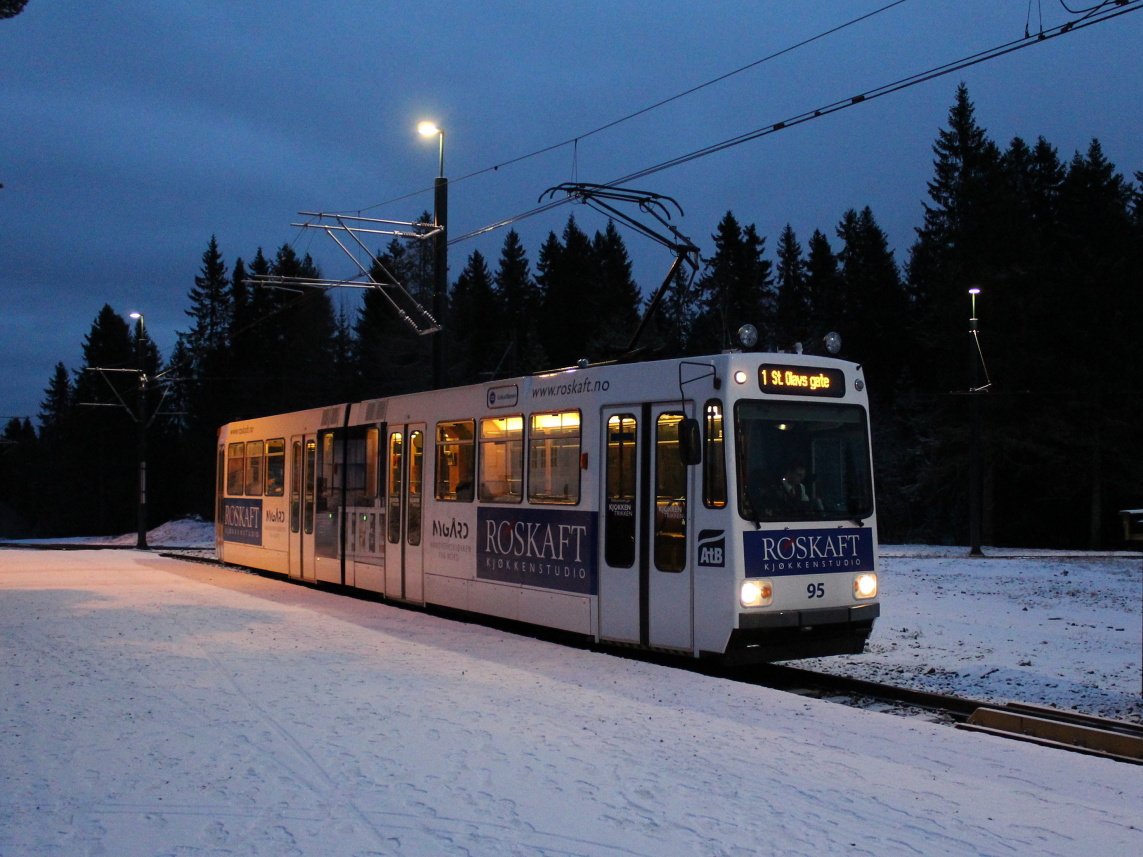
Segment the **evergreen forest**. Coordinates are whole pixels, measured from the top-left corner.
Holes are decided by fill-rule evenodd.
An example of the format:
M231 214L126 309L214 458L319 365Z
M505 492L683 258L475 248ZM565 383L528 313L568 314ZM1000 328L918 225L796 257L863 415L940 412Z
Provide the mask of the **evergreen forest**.
M1117 509L1143 507L1143 171L1127 181L1094 142L1068 159L1043 138L998 145L977 122L973 102L962 84L937 139L922 221L904 258L897 259L871 209L845 211L835 225L800 237L788 226L772 242L731 211L716 225L694 281L671 289L643 338L647 359L715 353L736 346L735 333L744 322L759 328L758 350L813 350L828 330L841 333L841 357L863 364L869 384L880 536L887 543L967 544L970 404L979 405L983 445L983 544L1069 548L1118 547L1122 538ZM187 295L187 326L165 360L140 324L104 305L83 341L83 366L57 365L44 390L38 421L11 419L0 439L0 538L132 533L136 524L138 417L146 426L149 526L189 514L212 518L216 429L238 419L413 391L430 386L431 343L405 326L378 291L368 289L354 312L340 311L323 288L269 289L249 285L257 276L321 277L319 269L290 246L229 261L211 236ZM614 357L635 331L646 302L615 224L589 235L573 215L530 256L516 231L506 233L498 260L472 251L451 281L444 321L448 384L474 383ZM393 240L377 257L424 306L432 305L432 243ZM969 330L970 287L981 288L980 359Z

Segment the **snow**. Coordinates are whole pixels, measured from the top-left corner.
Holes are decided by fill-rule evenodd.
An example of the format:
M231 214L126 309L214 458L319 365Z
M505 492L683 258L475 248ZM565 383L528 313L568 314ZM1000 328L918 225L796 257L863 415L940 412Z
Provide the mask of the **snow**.
M1122 855L1143 853L1143 768L952 729L923 719L878 713L556 644L231 569L130 550L25 550L0 550L0 857L55 855L601 855ZM883 550L883 613L867 655L820 661L816 666L975 695L1041 701L1143 721L1140 703L1140 559L1130 555L1006 555L970 560L950 552L888 547ZM209 550L213 529L201 523L182 532L148 542Z

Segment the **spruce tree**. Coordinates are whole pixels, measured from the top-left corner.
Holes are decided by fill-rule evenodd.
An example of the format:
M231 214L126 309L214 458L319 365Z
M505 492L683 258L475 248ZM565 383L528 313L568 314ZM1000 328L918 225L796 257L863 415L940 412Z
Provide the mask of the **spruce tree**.
M764 242L752 224L742 228L731 212L727 212L714 235L715 254L705 262L703 273L697 284L699 309L690 346L692 350L701 353L714 353L738 346L737 332L742 325L749 323L758 328L760 347L773 345L775 304L771 273L772 263L763 258Z
M75 393L70 376L64 364L57 363L48 387L44 390L45 398L42 402L38 418L41 438L49 438L61 435L72 420L75 408Z
M494 280L497 303L502 316L502 323L496 327L503 333L492 339L495 361L492 367L496 377L519 375L541 370L548 362L541 344L537 325L541 300L540 291L532 277L526 252L516 230L510 230L505 238Z
M775 282L777 293L775 319L776 343L784 348L797 341L806 342L815 334L809 282L802 248L791 225L787 224L779 239L777 247L777 264L775 272Z
M207 250L203 252L200 274L194 278L194 285L189 294L191 308L185 312L194 321L187 337L187 345L194 361L205 359L206 355L228 347L229 332L233 322L233 296L230 290L231 282L215 236L211 235Z
M450 376L452 382L458 384L474 383L489 379L499 357L490 339L490 334L502 322L493 286L492 275L481 252L474 251L453 286L450 298L450 317L451 327L450 350L453 360Z
M842 243L838 259L845 298L841 330L843 355L865 366L872 397L888 396L894 388L908 353L907 296L887 236L877 223L869 207L859 212L847 210L836 231Z
M591 245L599 278L598 304L595 310L596 325L588 345L589 354L615 355L623 350L636 330L640 317L641 293L633 278L630 257L621 235L610 218L604 233L596 232Z
M935 389L948 389L960 380L961 359L953 359L954 343L963 339L964 315L969 287L986 285L1003 266L1005 249L996 243L997 226L1004 220L993 205L996 188L1001 184L999 150L976 120L975 108L963 83L957 89L955 102L949 113L949 126L939 132L934 147L934 177L928 186L931 203L925 203L924 220L908 262L908 278L920 325L927 331L922 343L928 346L923 361L925 383Z
M602 355L588 350L596 344L594 335L599 319L595 314L600 310L602 287L597 260L590 239L577 224L573 215L569 217L561 240L551 233L539 252L536 281L542 293L540 317L537 325L545 351L555 366L569 366L584 358L591 360L601 359Z

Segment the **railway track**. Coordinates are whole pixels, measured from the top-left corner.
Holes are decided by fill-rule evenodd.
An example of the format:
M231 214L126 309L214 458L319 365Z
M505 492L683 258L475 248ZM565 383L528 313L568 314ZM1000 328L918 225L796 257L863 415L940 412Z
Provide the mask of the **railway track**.
M767 664L727 676L737 680L816 697L850 696L855 699L867 699L924 710L939 715L957 728L1128 763L1143 765L1143 725L1022 703L999 704L891 686L865 680L814 672L776 664Z

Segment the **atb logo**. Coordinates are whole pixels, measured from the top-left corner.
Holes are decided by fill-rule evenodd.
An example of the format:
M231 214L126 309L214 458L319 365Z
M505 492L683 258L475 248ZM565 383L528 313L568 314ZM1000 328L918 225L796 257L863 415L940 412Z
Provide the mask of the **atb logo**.
M698 544L698 565L708 567L725 567L725 530L700 530Z
M513 407L517 404L519 397L519 393L518 386L513 384L489 388L487 392L487 406L490 408L502 408Z

